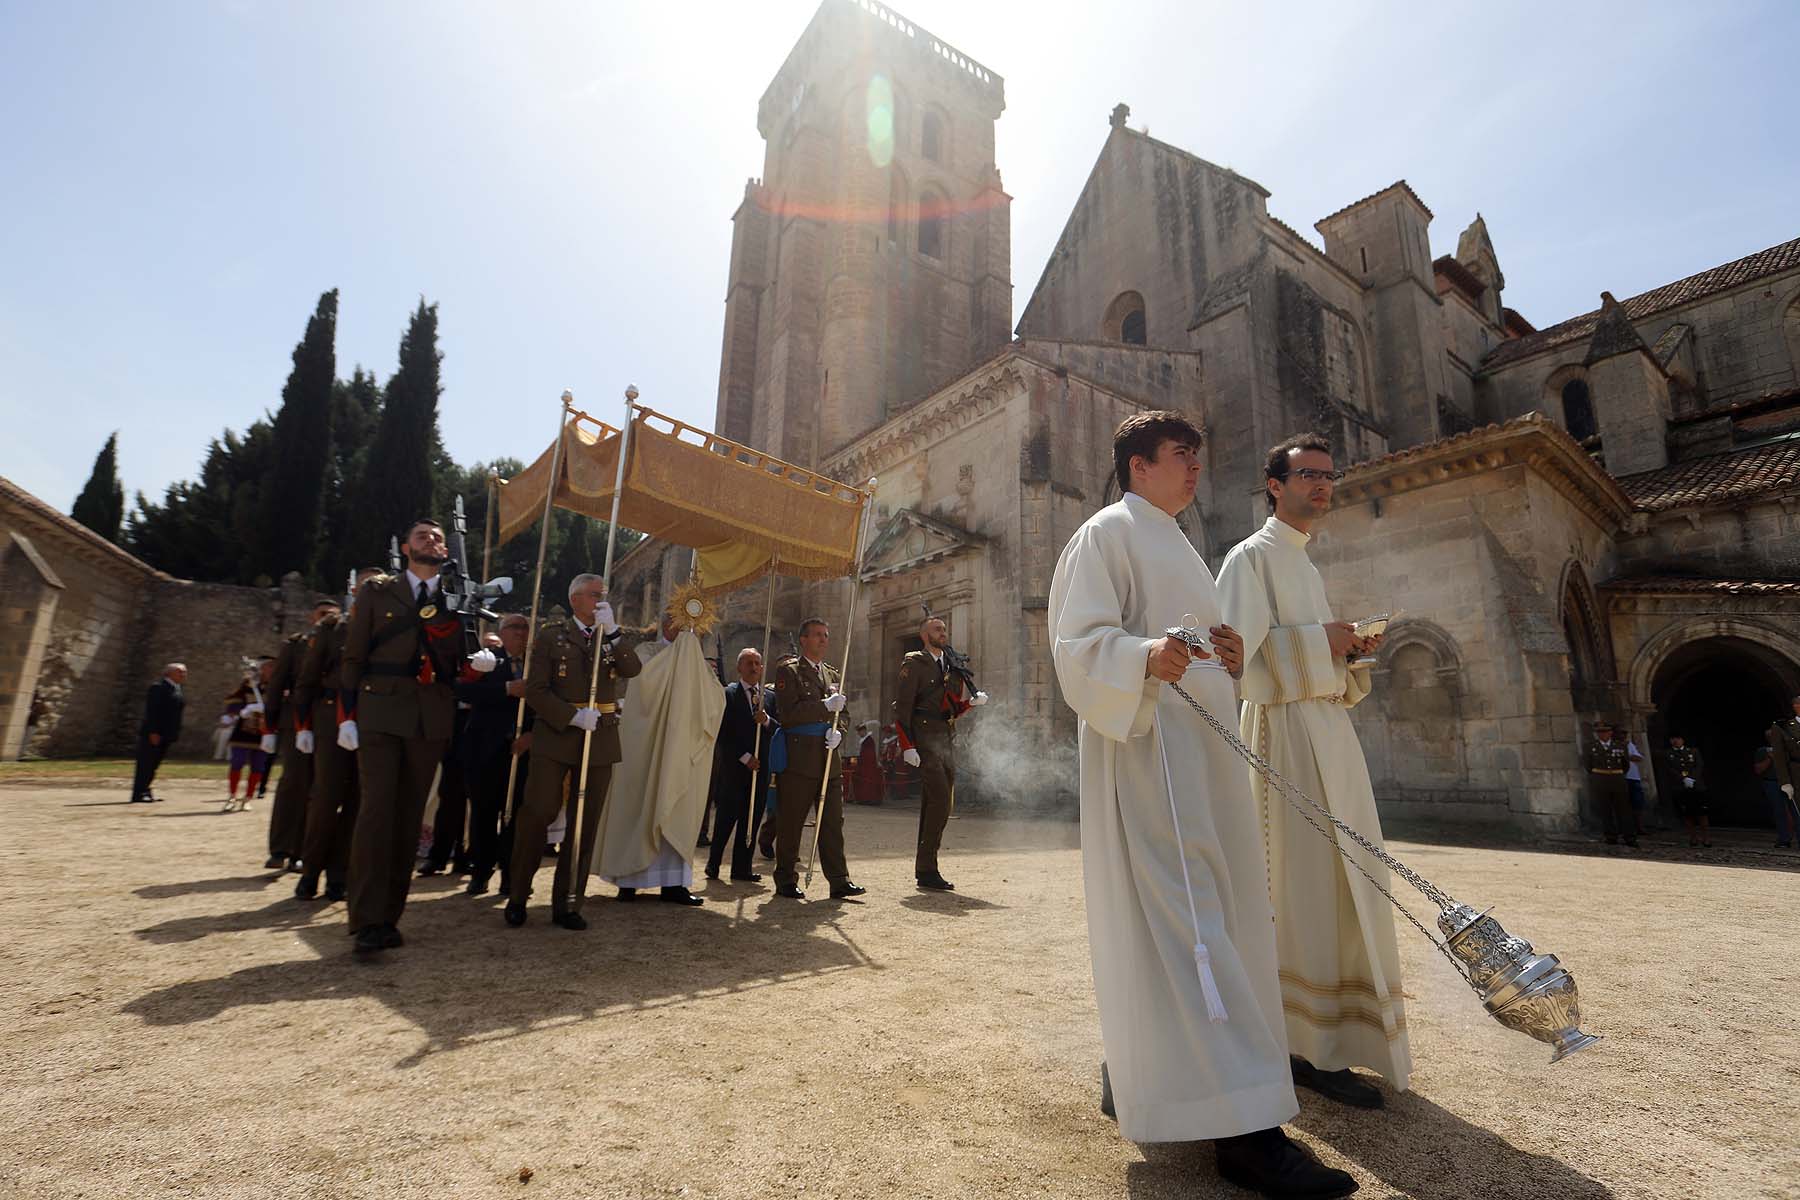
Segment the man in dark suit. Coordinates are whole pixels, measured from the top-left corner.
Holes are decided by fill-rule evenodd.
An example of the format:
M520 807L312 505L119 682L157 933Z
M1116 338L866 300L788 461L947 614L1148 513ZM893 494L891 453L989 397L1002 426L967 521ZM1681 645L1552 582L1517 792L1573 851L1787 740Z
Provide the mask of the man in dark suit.
M514 786L515 797L522 796L526 779L532 713L527 709L523 733L515 728L524 687L523 678L530 619L516 612L501 619L499 663L495 670L473 681L456 685L458 700L471 705L460 743L464 776L467 781L471 825L468 842L470 873L467 895L478 896L488 893L493 869L510 861L510 827L502 828L508 777L515 756L519 761Z
M423 518L411 524L404 543L408 567L401 574L375 577L361 587L352 610L340 667L338 745L356 753L361 799L350 848L348 904L357 955L371 955L404 944L397 926L409 892L416 849L432 779L445 754L456 712L453 685L466 668L478 673L494 670L498 658L488 650L465 654L461 620L445 607L439 571L449 559L441 525Z
M186 664L172 662L165 667L161 678L148 688L144 717L140 725L137 749L137 762L130 802L150 802L156 799L150 791L154 776L170 746L179 738L185 701L182 688L187 676Z
M762 877L752 871L752 838L762 816L769 777L766 765L768 742L775 728L769 716L774 692L762 684L764 663L759 650L742 648L735 663L739 679L726 687L726 701L716 742L711 791L716 817L706 873L707 878L717 879L728 840L731 846L730 880L757 883ZM752 799L752 774L756 781Z

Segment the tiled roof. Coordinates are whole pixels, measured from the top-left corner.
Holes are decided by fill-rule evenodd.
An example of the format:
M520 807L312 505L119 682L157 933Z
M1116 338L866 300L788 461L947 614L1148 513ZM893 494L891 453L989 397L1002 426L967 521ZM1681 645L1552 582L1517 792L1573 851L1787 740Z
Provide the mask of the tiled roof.
M1790 438L1764 445L1681 462L1663 468L1618 478L1621 487L1637 509L1654 512L1678 508L1728 502L1795 486L1800 480L1800 438Z
M1408 460L1435 454L1464 442L1471 442L1497 432L1534 426L1560 434L1574 445L1573 439L1558 425L1548 420L1540 413L1533 411L1505 422L1485 425L1445 438L1409 447L1374 458L1355 463L1346 468L1346 472L1359 474L1400 464Z
M1662 286L1622 301L1626 314L1634 321L1770 275L1800 268L1800 238L1796 239ZM1553 347L1590 338L1602 312L1598 309L1518 339L1503 342L1486 356L1481 366L1489 370Z
M1429 220L1432 216L1431 211L1403 178L1371 194L1349 204L1320 219L1314 226L1317 228L1341 215L1381 197L1396 189L1402 189L1424 212Z
M1800 594L1800 581L1729 579L1711 579L1663 576L1611 580L1601 585L1598 590L1621 593L1662 593L1667 592L1739 595Z

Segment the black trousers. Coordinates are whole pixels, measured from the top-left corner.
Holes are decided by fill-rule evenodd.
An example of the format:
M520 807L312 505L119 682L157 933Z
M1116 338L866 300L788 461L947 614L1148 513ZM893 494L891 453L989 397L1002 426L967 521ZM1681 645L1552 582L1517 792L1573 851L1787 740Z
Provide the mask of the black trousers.
M469 796L467 773L460 757L453 753L443 761L438 787L439 803L434 820L432 842L427 861L440 869L455 861L459 864L466 860L463 843Z
M467 850L471 875L477 878L487 878L499 864L510 864L512 831L510 823L503 823L507 782L512 756L504 750L486 762L465 768L469 784L468 798L470 817ZM520 756L518 773L514 785L515 808L521 802L527 779L529 756Z
M167 751L167 740L158 745L151 744L148 734L139 734L136 753L136 767L132 788L131 799L137 800L148 796L155 775Z
M751 796L751 778L749 770L739 762L719 763L712 792L715 817L707 868L708 873L716 875L720 870L728 840L731 848L730 875L741 876L753 873L752 838L762 820L769 779L766 769L757 773L754 801Z

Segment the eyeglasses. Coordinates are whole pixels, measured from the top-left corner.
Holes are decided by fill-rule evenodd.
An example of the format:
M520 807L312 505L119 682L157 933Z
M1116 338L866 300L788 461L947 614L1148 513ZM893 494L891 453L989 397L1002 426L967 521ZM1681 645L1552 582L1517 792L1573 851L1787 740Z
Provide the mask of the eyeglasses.
M1328 471L1312 468L1296 468L1292 473L1305 482L1329 482L1336 483L1344 477L1344 472L1335 470Z

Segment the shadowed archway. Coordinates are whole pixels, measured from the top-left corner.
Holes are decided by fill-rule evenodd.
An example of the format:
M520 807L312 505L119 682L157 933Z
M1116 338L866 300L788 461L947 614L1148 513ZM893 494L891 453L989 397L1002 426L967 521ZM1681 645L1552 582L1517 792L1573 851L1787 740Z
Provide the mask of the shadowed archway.
M1772 823L1758 779L1752 768L1757 748L1765 743L1764 731L1789 709L1788 698L1800 689L1800 671L1793 662L1767 646L1742 638L1723 636L1698 639L1675 648L1658 666L1651 681L1650 698L1656 709L1648 722L1651 745L1647 750L1658 771L1658 791L1665 800L1674 795L1663 758L1669 735L1679 733L1700 750L1705 762L1712 823L1725 826L1764 827Z

